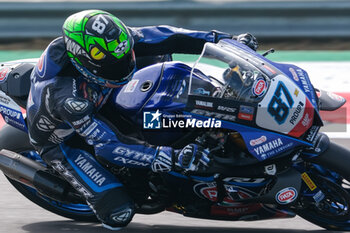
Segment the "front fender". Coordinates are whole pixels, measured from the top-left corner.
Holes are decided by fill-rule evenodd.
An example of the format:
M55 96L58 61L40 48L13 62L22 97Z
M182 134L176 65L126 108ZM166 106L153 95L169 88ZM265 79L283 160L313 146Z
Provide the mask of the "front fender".
M321 136L313 150L310 150L309 153L305 151L303 154L305 161L321 165L324 169L328 169L334 172L341 174L345 179L350 180L350 150L333 142L330 142L327 135L321 134L325 136ZM311 154L310 151L314 151Z
M302 152L302 156L307 159L313 158L321 155L329 148L330 142L329 138L326 134L322 133L318 133L315 139L315 142L313 147L307 149Z

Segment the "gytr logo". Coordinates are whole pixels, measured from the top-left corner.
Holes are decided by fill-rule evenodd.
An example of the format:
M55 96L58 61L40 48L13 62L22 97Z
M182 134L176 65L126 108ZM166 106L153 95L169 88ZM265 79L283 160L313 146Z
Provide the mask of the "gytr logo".
M143 117L143 128L146 129L161 129L162 126L161 121L161 114L158 109L157 111L144 112Z

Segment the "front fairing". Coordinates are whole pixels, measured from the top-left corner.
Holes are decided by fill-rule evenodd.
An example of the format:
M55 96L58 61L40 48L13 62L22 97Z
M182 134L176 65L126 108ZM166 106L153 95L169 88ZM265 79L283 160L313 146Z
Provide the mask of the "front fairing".
M187 110L199 118L218 117L219 119L223 115L231 115L222 120L222 127L239 132L246 144L248 151L259 160L264 160L304 146L311 146L312 142L311 138L316 134L321 124L317 109L317 97L305 71L295 66L287 64L281 64L272 62L246 47L237 42L230 40L225 40L218 43L216 48L211 45L211 52L203 51L202 56L219 59L228 66L223 66L221 73L217 71L210 74L214 79L222 81L222 87L218 95L206 96L194 88L190 84ZM237 56L243 59L252 66L253 73L260 73L259 77L264 80L265 89L255 89L258 85L251 85L251 96L247 98L241 98L241 95L224 95L221 90L230 85L223 77L223 72L228 68L232 68L232 60L237 64ZM196 65L202 62L200 58L194 66L193 70L200 66ZM216 54L215 50L224 50L228 48L225 52L220 51ZM253 82L258 82L256 77Z
M246 120L242 124L253 126L299 138L314 124L320 125L320 119L317 108L317 97L306 72L300 68L293 65L276 63L272 62L245 46L233 40L224 40L216 44L206 44L201 56L193 67L193 71L199 64L205 62L209 58L214 58L216 62L221 61L222 71L209 74L209 75L222 82L222 87L217 94L211 96L220 99L228 99L232 102L237 102L237 107L241 108L242 104L243 111L238 111L237 119ZM198 90L191 86L189 94L197 96L204 96ZM227 70L232 70L236 73L227 78ZM231 80L238 80L239 86L236 81Z

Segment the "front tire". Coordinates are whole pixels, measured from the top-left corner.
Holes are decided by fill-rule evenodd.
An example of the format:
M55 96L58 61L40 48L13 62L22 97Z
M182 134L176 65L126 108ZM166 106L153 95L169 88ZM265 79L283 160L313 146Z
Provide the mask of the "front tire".
M299 211L298 214L305 219L328 230L333 230L346 231L350 230L350 151L347 149L331 142L328 149L321 155L310 160L310 175L317 186L321 189L325 196L325 198L319 203L314 203Z

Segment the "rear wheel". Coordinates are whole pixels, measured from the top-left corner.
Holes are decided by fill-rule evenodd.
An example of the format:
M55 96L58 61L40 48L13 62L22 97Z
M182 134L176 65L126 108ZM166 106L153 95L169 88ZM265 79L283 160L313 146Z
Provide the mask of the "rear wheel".
M18 191L27 198L36 204L45 209L51 212L67 218L79 221L96 222L97 220L94 213L86 203L75 204L71 203L64 203L54 200L42 195L32 188L21 183L11 179L7 177L9 181L15 188ZM39 155L35 152L29 143L28 135L25 133L19 130L7 125L1 129L0 134L0 149L7 149L18 153L28 158L36 161L41 163L45 163L41 159ZM8 140L10 139L17 139L15 140Z

